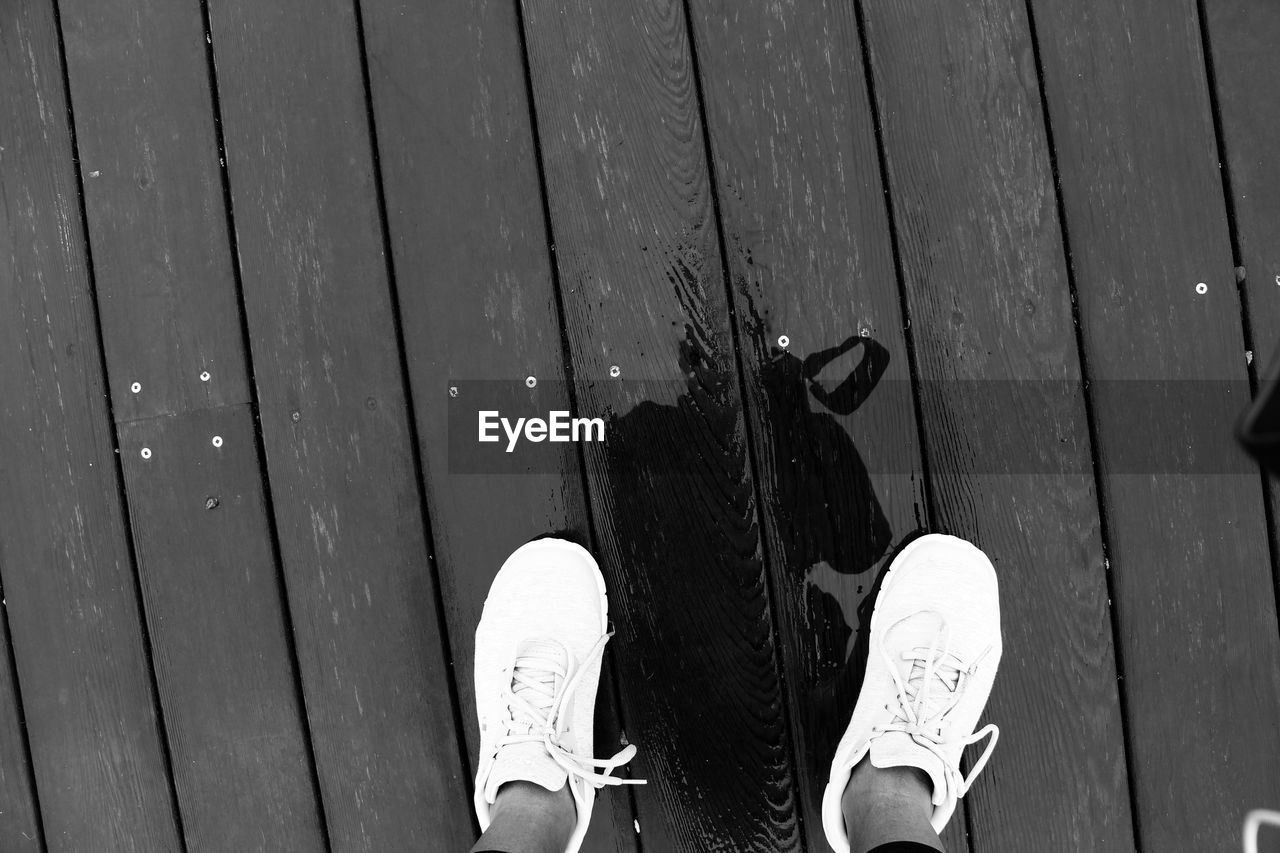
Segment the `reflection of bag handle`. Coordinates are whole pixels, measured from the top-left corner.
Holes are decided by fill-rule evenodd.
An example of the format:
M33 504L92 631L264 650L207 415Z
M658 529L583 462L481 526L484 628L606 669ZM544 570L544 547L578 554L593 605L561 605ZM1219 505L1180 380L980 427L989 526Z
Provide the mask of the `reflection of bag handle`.
M833 413L841 415L850 414L860 407L874 389L888 366L890 359L888 350L870 337L855 336L848 339L838 346L817 352L804 359L801 369L802 376L809 381L809 388L814 397ZM827 364L857 346L864 348L862 358L845 379L833 390L829 392L816 381L816 377Z

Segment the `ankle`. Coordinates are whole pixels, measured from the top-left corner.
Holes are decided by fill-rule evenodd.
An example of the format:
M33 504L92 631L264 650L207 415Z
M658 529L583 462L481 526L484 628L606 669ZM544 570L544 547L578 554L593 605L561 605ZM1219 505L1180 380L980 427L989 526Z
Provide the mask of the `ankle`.
M842 799L842 806L845 814L864 814L888 808L928 817L932 815L932 783L924 772L917 768L906 766L883 768L875 767L868 758L864 758L852 771Z
M933 808L931 784L922 772L912 767L876 768L866 756L852 771L842 799L842 808L850 849L856 853L873 850L881 845L896 842L912 842L930 848L941 850L942 846L931 824Z
M501 785L490 812L490 826L475 849L499 849L535 853L562 853L577 824L577 808L567 784L557 791L549 791L538 784L520 781L514 781Z

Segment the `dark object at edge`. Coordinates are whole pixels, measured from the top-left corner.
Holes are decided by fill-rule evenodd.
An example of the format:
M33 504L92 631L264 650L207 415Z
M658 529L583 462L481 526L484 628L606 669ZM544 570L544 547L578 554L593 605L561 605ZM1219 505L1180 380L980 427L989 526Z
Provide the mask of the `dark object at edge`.
M1239 428L1239 437L1246 449L1273 475L1280 476L1280 366L1276 367L1269 379L1264 379L1260 385L1259 393L1254 403L1242 418Z

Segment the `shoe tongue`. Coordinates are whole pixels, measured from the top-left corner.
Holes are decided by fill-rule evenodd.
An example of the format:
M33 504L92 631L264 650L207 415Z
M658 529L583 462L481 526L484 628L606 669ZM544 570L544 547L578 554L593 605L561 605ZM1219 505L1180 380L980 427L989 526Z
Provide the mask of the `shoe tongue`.
M513 681L512 692L540 710L549 708L563 681L563 673L567 671L568 654L563 644L550 640L535 639L524 641L517 647L515 669L537 686L532 686L521 681Z
M911 705L923 697L924 701L919 713L925 719L936 718L952 705L955 699L954 691L958 684L959 675L954 667L935 664L932 674L927 672L929 666L927 660L911 660L911 667L907 675L907 682L911 689Z
M508 744L500 749L487 781L484 794L487 801L493 803L501 786L512 781L531 782L553 792L564 788L569 774L552 758L545 745L540 741ZM550 640L525 640L517 647L515 669L534 684L527 684L520 680L513 680L513 693L541 711L548 711L561 685L568 661L568 654L563 644ZM522 723L533 723L524 714L516 714L516 730L523 733Z
M932 801L934 805L941 805L946 799L947 791L943 763L934 753L918 744L905 732L888 732L871 741L869 754L872 765L882 769L894 767L912 767L922 770L928 775L933 787Z
M911 652L895 663L900 667L899 671L910 688L910 702L912 706L923 697L924 701L918 715L927 720L939 716L953 701L959 675L949 661L944 664L945 654L949 649L944 647L944 623L935 613L921 612L900 621L893 629L895 646ZM930 658L934 661L933 672L928 673Z

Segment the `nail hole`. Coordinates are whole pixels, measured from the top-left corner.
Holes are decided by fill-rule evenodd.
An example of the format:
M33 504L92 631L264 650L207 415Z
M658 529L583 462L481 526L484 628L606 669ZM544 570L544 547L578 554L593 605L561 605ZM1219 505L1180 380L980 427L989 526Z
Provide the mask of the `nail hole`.
M293 411L290 416L291 420L296 423L300 421L300 412L296 411Z

